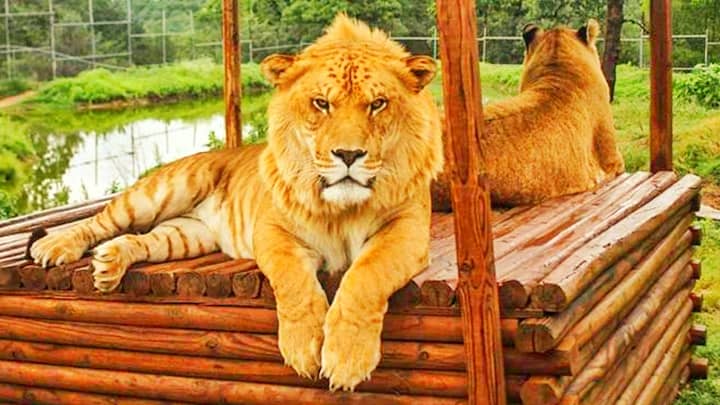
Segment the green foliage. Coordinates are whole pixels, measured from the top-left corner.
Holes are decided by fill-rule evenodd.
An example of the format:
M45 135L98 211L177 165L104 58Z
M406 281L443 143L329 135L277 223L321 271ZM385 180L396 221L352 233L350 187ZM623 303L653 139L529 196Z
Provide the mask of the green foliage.
M695 69L690 73L679 76L675 81L675 88L679 96L691 101L695 101L702 105L711 108L716 108L720 107L720 64L712 64L707 67L699 67Z
M157 67L143 68L133 68L125 71L111 72L105 69L97 69L86 71L73 78L58 79L47 84L41 88L33 101L43 103L60 105L105 103L120 100L124 101L140 99L156 100L170 98L204 97L221 94L223 86L223 67L206 59ZM258 65L248 64L242 66L242 76L243 88L252 91L268 89L269 85L263 78Z
M113 194L123 190L124 187L120 184L118 180L113 180L110 185L105 192L107 194ZM141 174L140 178L141 177L143 177L153 170L154 168L152 169L148 169L145 173Z
M695 355L709 359L711 365L709 378L705 380L693 381L688 389L683 390L676 404L681 405L715 405L720 397L720 371L717 366L720 362L720 287L720 236L720 221L702 220L697 223L702 227L703 238L702 243L695 255L703 264L703 273L701 278L695 286L695 291L704 294L704 307L703 312L695 316L697 322L708 327L708 338L706 346L695 347Z
M4 97L17 95L31 89L32 87L31 83L24 79L14 78L16 79L0 80L0 98Z
M0 218L6 218L20 214L26 206L19 201L19 197L22 192L24 186L31 176L32 167L35 161L33 146L26 132L26 127L12 120L6 116L0 115Z
M217 136L214 131L209 133L209 138L208 143L205 145L211 150L219 150L224 148L225 146L225 140Z
M694 173L716 184L720 184L720 157L711 145L703 144L689 144L682 152L678 160L677 170L683 173Z
M625 168L627 172L634 172L638 171L649 170L648 165L648 153L649 153L647 149L643 149L631 147L625 147L621 152L623 156L625 164Z
M618 100L627 100L631 99L637 101L643 100L642 107L647 109L646 101L649 100L649 92L650 86L648 70L638 68L629 64L621 64L616 67L616 72L618 83L615 89L615 98Z
M321 34L323 30L339 12L344 12L353 17L361 18L366 21L373 21L374 25L382 28L389 32L406 32L401 20L402 2L398 0L355 2L347 0L297 0L288 3L282 11L282 22L293 27L297 38L308 43Z

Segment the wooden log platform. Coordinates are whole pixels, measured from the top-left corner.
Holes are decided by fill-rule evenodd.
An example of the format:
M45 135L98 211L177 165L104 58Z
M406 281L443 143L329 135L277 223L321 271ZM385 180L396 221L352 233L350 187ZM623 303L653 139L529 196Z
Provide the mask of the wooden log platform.
M107 203L106 199L33 214L0 223L0 370L0 402L34 398L36 403L199 403L208 400L225 403L260 403L264 397L260 392L272 392L275 398L303 403L401 403L463 404L468 400L468 382L459 300L453 212L435 212L432 216L430 265L391 298L383 329L382 359L379 368L351 394L327 392L327 381L303 379L283 364L277 345L277 326L272 289L255 262L215 253L196 258L163 263L138 263L128 270L117 292L105 295L94 290L90 258L44 270L27 259L28 246L44 234L60 230L97 212ZM700 263L692 259L693 247L701 243L701 233L692 225L701 181L693 175L678 179L670 172L624 174L592 192L558 198L533 206L494 212L492 217L507 399L512 403L542 404L652 403L676 394L687 379L707 376L707 361L689 356L690 344L705 344L707 331L702 325L691 325L690 313L701 308L702 296L691 292L693 281L700 277ZM319 272L317 276L331 301L343 275ZM83 385L92 374L93 385ZM190 392L185 386L202 387Z

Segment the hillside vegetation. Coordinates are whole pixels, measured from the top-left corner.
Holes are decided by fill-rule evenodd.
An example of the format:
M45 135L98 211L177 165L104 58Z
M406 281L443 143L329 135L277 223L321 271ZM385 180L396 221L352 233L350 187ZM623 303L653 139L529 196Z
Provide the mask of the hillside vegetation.
M224 78L223 66L208 59L169 65L149 67L138 67L114 72L104 69L95 69L82 72L77 77L57 79L42 86L31 102L58 105L93 104L121 101L144 100L155 101L171 99L194 98L216 96L222 93ZM256 92L269 89L268 84L264 81L256 64L245 64L241 67L243 90Z

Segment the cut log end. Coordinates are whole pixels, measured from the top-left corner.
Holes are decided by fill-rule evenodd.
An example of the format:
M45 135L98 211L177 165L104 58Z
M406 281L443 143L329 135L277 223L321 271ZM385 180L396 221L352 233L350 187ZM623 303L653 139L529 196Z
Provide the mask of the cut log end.
M455 291L445 281L437 280L428 280L423 283L420 289L422 304L428 306L445 307L452 306L455 300Z
M702 237L702 228L696 225L692 225L690 229L692 236L692 245L695 246L699 246L701 245Z
M234 275L232 279L232 289L235 296L243 298L255 298L259 296L262 281L261 272L257 269L252 271L242 272Z
M264 278L261 286L260 297L261 298L265 301L270 303L274 303L275 301L274 291L273 290L268 279Z
M704 358L699 358L693 357L689 363L690 373L690 378L695 380L698 379L707 379L709 372L709 363L708 359Z
M707 329L705 325L693 324L690 330L690 340L692 345L696 345L703 346L706 344L707 334Z
M452 212L452 207L450 187L450 180L449 175L444 172L438 176L438 178L431 183L431 190L432 212Z
M179 296L189 297L196 296L203 296L206 291L206 285L201 275L195 272L181 273L177 278L177 282L176 289Z
M535 325L528 325L521 321L518 326L517 331L515 335L513 344L515 348L519 351L523 353L531 353L535 351L534 345L533 341L535 332Z
M411 281L411 282L407 284L397 291L390 297L389 304L391 308L411 308L420 304L421 300L421 294L420 287L416 283Z
M701 278L702 272L702 262L696 259L694 259L690 262L692 269L693 272L692 277L693 279L698 280Z
M43 290L47 287L46 280L46 270L39 265L31 264L32 265L27 265L19 269L19 273L23 287L30 290Z
M19 275L17 267L10 267L8 268L0 268L0 289L15 289L20 287L21 283L21 279Z
M534 324L533 341L533 351L539 353L543 353L547 352L551 350L556 346L558 342L558 338L554 336L553 332L547 325L539 324Z
M555 377L532 377L522 386L520 394L523 404L530 405L537 405L558 404L560 401L563 393L562 388Z
M690 298L692 302L693 308L693 312L700 312L702 311L703 303L703 295L700 293L691 292L693 293L690 293Z
M531 299L534 305L535 306L549 312L559 312L565 309L569 304L567 295L563 289L559 285L551 283L541 283L532 291Z
M141 271L137 271L129 270L123 279L123 291L132 295L137 296L145 296L149 294L151 290L149 275Z
M507 280L502 282L499 288L499 298L501 307L507 309L524 308L527 304L529 298L526 290L522 283L516 280Z
M94 282L92 274L92 267L89 268L81 269L74 271L71 279L73 290L81 294L90 294L94 292Z
M205 276L205 282L207 290L207 295L214 298L222 298L229 297L233 291L232 284L232 275L225 273L210 273Z
M72 287L72 277L73 271L65 266L57 266L48 270L46 279L47 281L47 287L52 290L70 290Z
M176 288L174 275L171 273L154 273L150 275L150 283L151 289L154 295L161 296L169 296L174 294Z

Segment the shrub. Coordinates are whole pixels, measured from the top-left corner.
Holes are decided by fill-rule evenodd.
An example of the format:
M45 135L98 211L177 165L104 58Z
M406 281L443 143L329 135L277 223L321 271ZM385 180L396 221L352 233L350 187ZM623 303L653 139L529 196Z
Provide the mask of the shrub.
M717 184L720 184L720 156L713 152L709 147L696 144L690 144L680 155L677 169L681 173L694 173Z
M27 81L20 79L9 79L7 80L0 80L0 97L13 96L24 92L31 89L32 85Z
M172 98L177 97L202 97L220 94L223 88L224 78L223 66L206 59L187 62L183 62L171 65L133 68L123 71L112 72L105 69L95 69L83 72L75 77L54 80L41 88L34 101L53 104L67 105L81 103L101 103L119 100ZM268 89L269 85L262 76L257 64L246 64L241 67L243 87L247 92Z
M692 72L677 76L675 82L675 89L677 90L678 96L690 101L695 101L704 106L712 108L720 107L720 64L712 64L706 67L697 67Z

